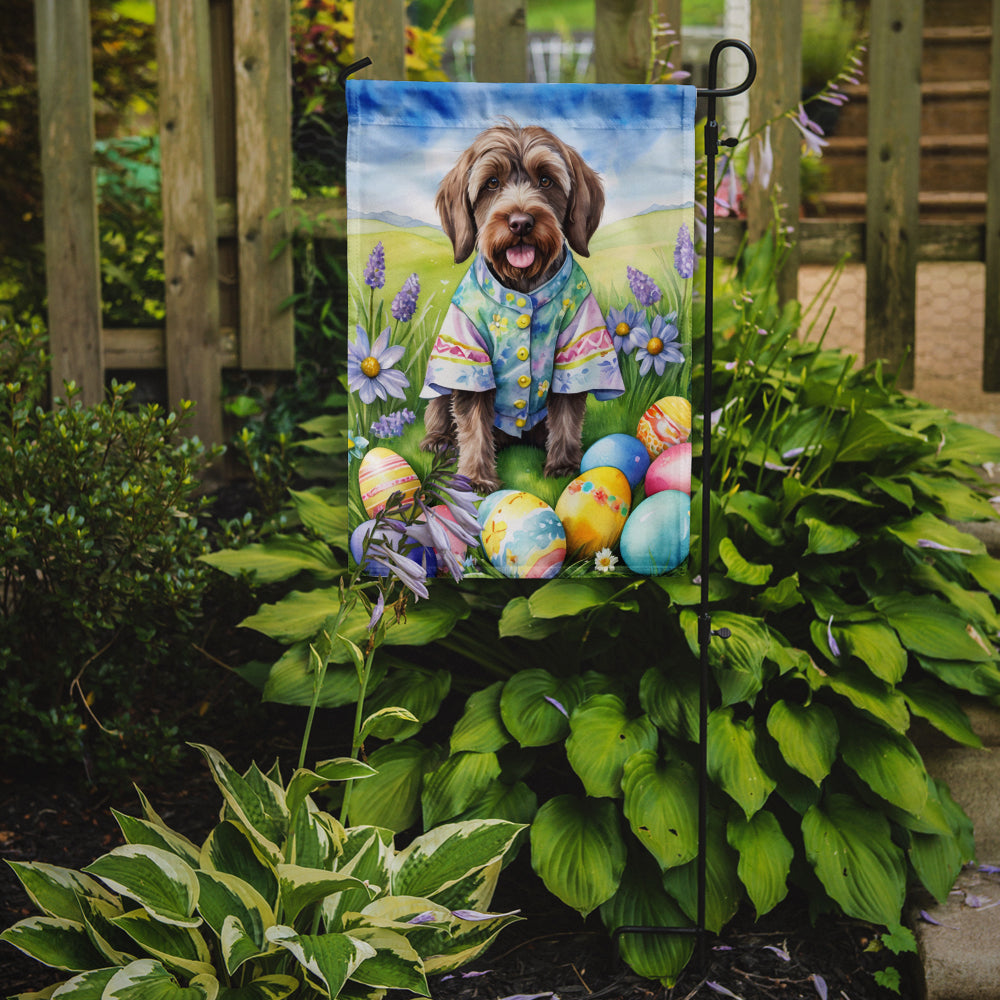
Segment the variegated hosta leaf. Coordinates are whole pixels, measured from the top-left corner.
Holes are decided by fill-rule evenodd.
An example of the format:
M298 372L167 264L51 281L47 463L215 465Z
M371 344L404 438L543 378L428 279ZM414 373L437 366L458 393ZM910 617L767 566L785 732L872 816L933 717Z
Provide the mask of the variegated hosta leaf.
M434 771L426 775L421 798L424 826L428 828L435 826L446 820L451 820L471 805L500 774L501 770L496 754L491 752L461 752L450 756Z
M325 871L293 865L279 864L277 869L279 878L282 909L285 919L294 921L305 907L318 902L333 894L349 889L360 889L369 893L369 899L376 894L358 878L335 871Z
M708 720L707 768L710 778L739 804L748 818L761 808L777 784L758 763L756 752L756 735L753 718L738 722L733 717L733 707L713 709Z
M179 969L189 975L207 974L214 972L208 947L200 932L193 929L160 922L151 917L145 910L138 909L113 918L112 922L147 952L160 960L169 967Z
M294 815L288 842L285 846L286 861L305 867L328 870L336 867L336 860L341 850L345 835L343 826L332 816L317 809L310 798Z
M582 782L586 792L589 796L620 798L623 767L627 759L639 750L654 750L658 741L658 730L647 715L631 720L626 714L624 701L614 695L593 695L577 707L571 715L570 724L571 733L566 742L566 752L569 763Z
M318 789L331 782L371 777L377 773L373 767L353 758L336 758L319 763L313 770L303 768L296 770L289 783L285 795L286 806L289 814L294 815L307 797Z
M193 867L197 866L200 849L187 838L166 827L147 820L135 818L111 809L127 843L158 847L176 855Z
M237 987L222 988L216 1000L284 1000L292 995L300 986L300 981L292 976L277 974L260 977L247 984Z
M81 898L84 922L87 927L92 942L105 958L105 964L123 966L140 957L140 949L136 948L135 942L118 928L113 921L124 912L120 902L110 903L105 900L87 896Z
M191 980L187 987L180 986L174 976L157 961L143 958L118 971L109 981L102 996L102 1000L217 1000L219 993L219 984L213 975L200 975Z
M620 829L616 804L606 799L581 799L568 794L551 798L539 809L530 831L532 866L552 893L585 916L614 894L619 885L626 861L626 848Z
M455 919L450 934L444 936L432 954L425 956L424 969L427 974L439 974L451 971L466 965L481 955L489 946L502 929L512 923L522 919L516 912L500 914L479 914L476 919L464 919L461 915L469 911L457 910L452 912Z
M843 741L841 752L844 761L877 794L904 811L917 815L921 813L927 800L928 792L927 774L920 755L907 737L859 719L853 719L849 738Z
M465 877L500 860L510 848L522 826L501 820L483 820L446 824L419 836L394 858L390 890L395 894L422 896L432 898Z
M36 907L46 915L78 921L83 917L79 897L86 896L103 899L113 904L117 899L103 887L96 879L75 870L38 862L8 861L9 865Z
M707 826L706 867L705 926L714 933L719 933L724 925L732 918L744 896L744 890L737 874L737 857L726 841L725 822L722 815L713 810L709 814ZM687 916L693 921L697 919L698 899L697 859L682 866L672 868L662 874L663 887L678 903Z
M9 943L38 961L53 968L76 972L105 966L105 960L95 949L82 923L62 918L42 916L33 916L20 921L0 933L0 940Z
M226 873L198 871L200 894L198 908L207 923L221 940L227 920L238 920L239 931L243 937L249 938L256 954L266 950L264 931L276 922L273 910L264 898L248 883ZM226 949L227 970L231 975L246 958L245 948L240 945L240 960L234 965L230 965L231 948ZM231 941L234 936L234 928L229 933Z
M636 837L657 861L662 870L686 863L696 856L698 850L697 781L690 765L677 760L661 761L654 751L646 750L635 754L626 761L622 781L624 796L623 811Z
M494 862L473 872L442 890L434 894L435 901L452 910L467 908L483 911L489 910L497 885L500 873L507 859L506 855ZM524 832L523 826L516 836L515 841L519 840Z
M205 745L195 744L208 761L214 779L222 794L227 806L238 820L245 826L266 857L274 864L280 859L279 845L285 838L289 818L283 789L258 771L251 770L246 777L239 775L217 751Z
M630 858L617 892L600 907L600 915L607 930L613 933L618 927L688 927L692 924L675 901L663 889L656 866L651 859L641 857L638 853ZM619 950L622 957L637 974L672 986L692 955L695 937L690 934L670 934L626 933L619 937Z
M360 926L350 932L352 938L366 942L375 950L375 955L363 961L349 978L368 986L390 989L403 989L425 997L430 996L421 957L403 935L385 928Z
M569 730L569 716L585 695L582 680L578 677L560 679L543 669L528 669L517 673L505 683L500 699L501 718L505 727L522 747L548 745L564 738Z
M364 961L375 956L375 949L365 942L342 933L331 933L319 935L298 935L290 926L276 925L266 932L269 941L289 951L307 973L309 977L327 990L330 996L337 996L347 980Z
M455 725L451 736L450 749L452 754L462 751L495 752L510 742L511 738L503 724L500 708L500 696L504 685L502 681L498 681L473 694L468 699L462 716Z
M199 868L205 871L217 871L232 875L253 886L273 909L277 905L278 891L277 875L272 864L250 836L243 825L232 821L224 821L216 826L202 846Z
M737 872L759 917L768 912L788 894L787 879L795 850L785 836L774 814L762 809L749 820L739 816L729 821L727 832L728 843L740 853Z
M809 778L818 786L830 772L835 758L839 737L839 731L833 712L826 706L818 702L802 705L778 699L772 706L766 722L768 731L778 744L783 758L792 767Z
M806 856L826 890L848 916L884 925L892 925L899 922L905 891L905 866L901 849L893 843L889 824L883 814L865 806L847 794L831 794L821 803L810 808L803 819L802 827Z
M54 991L51 987L43 993L19 994L21 998L31 997L39 998L52 996L56 1000L101 1000L106 986L118 971L120 967L117 966L92 970L73 977L60 985ZM15 997L11 1000L19 1000Z
M127 844L113 849L83 870L97 876L112 890L138 902L148 913L159 921L184 927L196 927L201 921L195 913L199 891L198 880L192 867L172 852L142 844Z
M389 886L392 849L391 832L372 827L352 827L347 832L337 869L341 874L353 876L366 884L367 888L346 889L323 900L322 905L325 930L344 930L342 919L345 912L362 910L371 901L371 891L385 892Z

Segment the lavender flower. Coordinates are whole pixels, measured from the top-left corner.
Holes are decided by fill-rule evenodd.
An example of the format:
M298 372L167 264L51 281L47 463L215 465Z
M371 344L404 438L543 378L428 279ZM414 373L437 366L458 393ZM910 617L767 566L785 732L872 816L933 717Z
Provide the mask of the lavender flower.
M769 188L774 165L774 155L771 140L771 126L767 125L762 136L758 137L757 141L751 144L747 170L747 181L751 186L756 180L764 191Z
M652 368L658 376L663 376L667 363L683 363L684 358L676 343L679 333L675 320L676 314L671 314L667 317L657 315L653 320L649 336L646 341L637 348L635 357L640 362L639 375L646 376Z
M827 632L827 638L830 651L833 656L839 658L841 655L841 651L832 631L832 625L834 616L831 614L828 621Z
M381 289L385 282L385 255L383 243L379 241L370 253L363 275L365 284L374 289Z
M412 273L406 280L391 304L391 313L396 320L403 322L409 321L414 315L420 290L419 280L417 273Z
M821 137L824 135L822 128L808 116L801 102L798 107L798 113L788 112L788 115L802 136L808 152L818 156L822 156L822 149L829 143Z
M623 309L611 309L606 321L616 352L628 354L649 337L649 332L645 316L629 302Z
M632 291L638 303L645 308L653 305L660 300L662 293L654 281L646 274L628 264L627 269L627 276Z
M679 229L674 251L674 264L678 274L683 279L690 279L694 274L696 262L693 242L690 231L685 222Z
M569 714L563 705L555 698L546 694L543 699L553 706L565 717L569 718Z
M356 342L348 344L348 386L351 392L358 392L363 403L370 404L377 398L385 400L390 396L405 399L404 390L410 385L407 376L393 367L402 358L406 350L401 346L389 346L389 327L385 328L371 345L365 330L358 324Z
M401 437L406 427L415 421L415 412L405 408L386 415L371 424L371 431L375 437L382 439Z

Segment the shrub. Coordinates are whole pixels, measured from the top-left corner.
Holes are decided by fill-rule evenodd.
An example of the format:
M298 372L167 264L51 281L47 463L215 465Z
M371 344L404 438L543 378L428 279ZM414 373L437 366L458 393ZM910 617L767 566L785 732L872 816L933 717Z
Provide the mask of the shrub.
M202 444L184 433L189 404L167 415L157 406L129 408L131 386L113 384L104 403L84 407L73 384L51 409L42 408L46 360L40 349L40 324L0 323L0 584L0 669L3 673L0 737L6 758L63 764L82 758L93 774L119 769L141 758L175 753L176 732L156 714L156 684L177 675L192 661L185 644L197 621L207 575L197 559L207 548L206 533L197 520L205 502L194 500L198 475L209 456ZM134 701L143 693L142 718Z
M712 627L732 632L709 647L707 927L718 932L743 903L764 914L796 887L807 893L815 913L833 909L908 936L899 919L908 883L920 883L941 900L973 851L970 822L943 785L928 776L908 732L919 716L962 745L979 745L956 695L999 696L1000 562L952 522L995 518L976 465L1000 459L1000 440L899 392L877 362L857 369L854 359L796 335L805 325L797 302L780 308L773 288L782 250L768 238L748 248L716 293L711 537L702 539L699 517L692 526L692 566L700 566L702 544L710 545ZM531 862L551 892L584 915L597 910L609 929L639 924L687 925L696 919L700 585L682 575L645 579L609 578L464 583L461 595L442 580L385 638L396 645L369 687L368 704L403 707L419 721L400 722L367 757L379 773L354 791L351 817L395 829L487 817L531 823ZM344 510L317 490L292 497L310 547L289 532L246 550L241 563L269 582L286 579L290 593L244 622L288 645L286 654L261 678L265 699L306 705L315 693L307 649L339 599L329 580L342 564ZM637 972L671 982L692 953L691 937L624 936L621 952ZM418 737L438 713L450 689L472 691L445 740L448 752ZM323 679L320 704L350 704L358 687L347 655ZM333 437L338 428L315 421L312 430Z

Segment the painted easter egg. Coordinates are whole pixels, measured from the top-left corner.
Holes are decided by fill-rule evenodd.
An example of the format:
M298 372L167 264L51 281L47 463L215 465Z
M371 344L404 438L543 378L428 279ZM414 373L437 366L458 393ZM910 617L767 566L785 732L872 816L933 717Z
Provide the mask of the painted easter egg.
M567 486L556 504L555 511L565 529L567 557L572 560L589 558L602 549L616 546L629 513L631 502L631 490L626 475L618 469L608 466L599 466L580 475Z
M620 540L621 555L631 571L639 575L658 575L666 573L680 565L688 557L690 545L690 496L677 490L666 490L645 498L635 508L625 525Z
M598 467L607 466L617 469L626 476L630 489L634 489L645 475L650 463L650 457L644 444L635 437L621 433L614 433L599 439L584 453L580 468L580 472L587 472Z
M687 441L691 430L691 410L690 403L685 397L669 396L658 400L647 409L638 424L636 436L644 445L651 459L655 459L666 447Z
M361 563L366 541L375 529L375 542L387 537L399 537L392 533L385 531L384 527L376 529L376 520L365 520L355 528L349 539L349 549L352 557L356 563ZM407 551L407 557L424 566L428 577L436 576L438 562L434 549L418 546ZM378 563L375 559L369 558L364 565L364 573L370 576L387 576L389 572L388 568Z
M371 518L384 509L392 494L398 492L403 494L404 502L410 501L420 486L420 482L410 465L399 455L390 449L382 447L374 447L367 452L361 462L359 470L359 482L362 504Z
M517 490L511 489L500 489L489 494L480 502L477 510L477 514L480 528L484 526L488 517L500 502L505 498L518 492Z
M653 460L646 475L644 487L647 496L667 490L677 490L690 495L691 484L692 451L690 443L685 442L668 447Z
M514 578L551 578L558 574L566 555L566 539L563 527L554 510L537 496L521 491L515 491L498 501L485 518L481 532L483 549L491 564L507 577Z

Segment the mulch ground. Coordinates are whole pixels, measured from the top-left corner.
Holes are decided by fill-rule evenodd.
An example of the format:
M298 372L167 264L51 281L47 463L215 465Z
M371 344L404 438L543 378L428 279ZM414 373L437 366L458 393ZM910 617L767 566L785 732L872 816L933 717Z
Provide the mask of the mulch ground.
M801 899L788 901L759 923L742 912L718 939L710 935L704 943L705 968L689 967L672 990L634 975L618 958L595 916L584 922L546 893L523 855L502 876L493 908L503 911L520 908L525 920L505 930L487 953L467 968L447 978L431 977L434 1000L496 1000L507 997L557 997L567 1000L685 1000L731 996L754 1000L828 997L832 1000L886 1000L893 995L875 984L873 973L893 964L903 972L902 997L919 993L904 964L885 952L866 950L873 940L872 928L850 920L825 918L812 927ZM78 869L123 841L109 809L140 814L135 794L123 791L112 796L89 790L69 776L7 775L0 779L0 859L36 860ZM192 766L148 793L153 805L168 824L198 841L213 825L221 801L201 759L192 752ZM5 944L0 944L0 996L37 989L64 978ZM9 867L0 865L0 927L8 926L34 912ZM219 744L235 763L240 762L239 746Z

